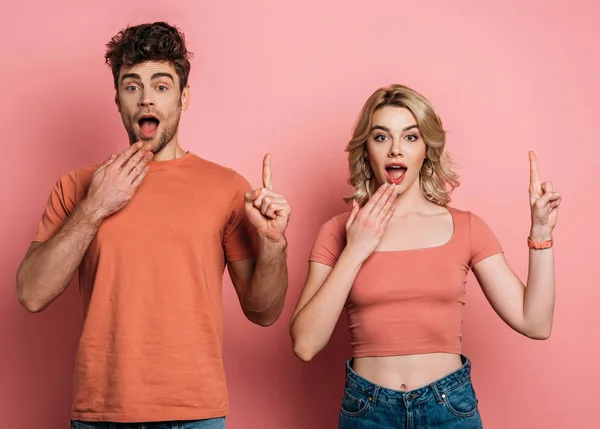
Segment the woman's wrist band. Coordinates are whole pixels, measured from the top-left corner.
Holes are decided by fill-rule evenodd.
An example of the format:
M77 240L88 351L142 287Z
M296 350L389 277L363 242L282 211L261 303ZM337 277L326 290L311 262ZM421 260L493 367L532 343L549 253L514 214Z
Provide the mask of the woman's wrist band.
M548 239L550 240L541 241L533 242L528 236L527 241L527 242L529 249L540 250L547 249L553 247L553 238Z

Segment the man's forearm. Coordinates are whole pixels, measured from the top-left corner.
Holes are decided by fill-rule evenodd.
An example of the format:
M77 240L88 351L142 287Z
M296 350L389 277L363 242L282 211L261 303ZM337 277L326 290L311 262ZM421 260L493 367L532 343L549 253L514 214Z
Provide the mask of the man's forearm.
M17 272L17 289L18 299L25 308L32 312L41 311L62 293L73 277L89 245L96 235L102 219L94 215L84 199L75 209L56 234L47 241L33 246L24 259Z
M287 241L283 238L277 242L259 238L257 259L250 287L245 291L243 299L243 306L246 312L257 323L264 326L270 325L276 321L282 310L288 286L287 257L286 258Z

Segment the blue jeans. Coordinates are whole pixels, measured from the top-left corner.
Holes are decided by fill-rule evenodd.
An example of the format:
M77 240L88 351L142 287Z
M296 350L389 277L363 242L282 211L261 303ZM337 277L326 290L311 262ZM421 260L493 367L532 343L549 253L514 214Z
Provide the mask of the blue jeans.
M213 419L191 421L164 422L148 423L103 423L91 422L71 421L71 429L226 429L225 418L215 418Z
M463 364L461 368L426 386L412 391L396 391L376 385L358 375L352 368L352 359L346 362L346 383L339 418L340 429L448 429L482 429L482 423L478 409L478 401L471 380L471 363L467 357L461 356Z

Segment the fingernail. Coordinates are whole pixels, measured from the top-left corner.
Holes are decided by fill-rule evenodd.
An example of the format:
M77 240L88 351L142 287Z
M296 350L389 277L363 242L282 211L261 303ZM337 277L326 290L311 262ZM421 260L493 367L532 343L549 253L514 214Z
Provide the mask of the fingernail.
M137 146L139 149L142 145L141 141L139 144L138 142L136 146Z
M147 154L146 152L145 158L147 159L151 159L152 157L152 153L148 152Z

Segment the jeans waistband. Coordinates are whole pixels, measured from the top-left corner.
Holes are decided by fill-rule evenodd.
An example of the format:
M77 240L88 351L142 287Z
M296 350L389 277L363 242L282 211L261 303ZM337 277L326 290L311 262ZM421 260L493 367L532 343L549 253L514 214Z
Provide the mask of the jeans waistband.
M460 387L471 380L471 362L466 356L461 355L462 366L458 369L439 379L427 385L417 389L408 391L400 391L386 388L375 384L363 378L352 369L353 358L346 362L346 386L362 392L369 397L371 402L375 404L379 401L394 403L402 403L408 406L410 404L414 405L434 399L439 403L443 402L445 395Z

